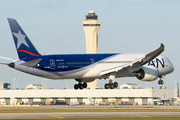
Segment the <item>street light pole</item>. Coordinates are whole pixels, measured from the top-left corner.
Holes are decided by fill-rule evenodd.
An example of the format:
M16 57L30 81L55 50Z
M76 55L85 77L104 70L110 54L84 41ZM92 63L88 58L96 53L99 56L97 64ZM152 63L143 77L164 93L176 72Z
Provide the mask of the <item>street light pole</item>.
M15 89L15 82L16 78L13 78L13 89Z
M68 78L66 81L66 89L68 89Z
M18 78L17 80L17 89L18 87Z
M1 81L3 81L3 72L1 72Z

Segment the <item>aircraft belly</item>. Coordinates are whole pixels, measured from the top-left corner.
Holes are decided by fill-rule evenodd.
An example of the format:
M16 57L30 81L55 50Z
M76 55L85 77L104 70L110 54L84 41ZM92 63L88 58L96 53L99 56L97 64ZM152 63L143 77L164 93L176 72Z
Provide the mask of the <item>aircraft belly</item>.
M97 66L92 66L90 70L82 77L84 78L97 78L99 75L102 69L100 66L96 65Z
M95 80L95 78L86 78L88 79L83 79L82 82L91 82Z
M67 72L62 72L48 71L37 69L38 68L29 67L22 65L16 65L15 69L16 69L23 72L34 75L47 78L52 79L74 79L78 78L79 79L83 77L91 68L84 69L84 70L77 71L71 72L73 71L69 72L71 71Z
M31 67L29 67L22 65L16 65L15 68L16 69L23 72L33 75L35 75L41 77L53 79L58 79L58 74L54 74L50 72L45 71Z
M81 70L77 72L72 73L67 75L62 76L59 78L66 79L79 79L83 78L83 76L92 68L86 68L88 69Z

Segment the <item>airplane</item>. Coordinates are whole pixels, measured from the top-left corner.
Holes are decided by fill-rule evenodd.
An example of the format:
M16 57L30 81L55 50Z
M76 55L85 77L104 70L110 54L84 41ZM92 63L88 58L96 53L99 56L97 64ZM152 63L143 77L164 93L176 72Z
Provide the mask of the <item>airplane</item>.
M91 54L65 54L45 55L41 55L36 49L28 37L15 19L8 18L8 20L15 45L19 58L20 59L16 60L4 57L0 57L4 59L12 60L12 62L7 64L8 63L0 63L7 65L12 68L29 74L41 77L51 79L74 79L79 83L74 85L74 90L80 89L87 88L87 82L91 82L97 79L105 79L109 78L109 82L104 85L105 89L113 89L118 87L118 83L112 81L116 78L127 77L135 77L139 80L144 81L155 81L159 76L160 80L158 82L159 84L163 84L162 78L166 75L171 73L174 71L174 67L170 60L167 57L159 55L164 51L164 46L161 42L161 46L157 49L149 53L145 54L134 54L130 53L126 54L125 53Z

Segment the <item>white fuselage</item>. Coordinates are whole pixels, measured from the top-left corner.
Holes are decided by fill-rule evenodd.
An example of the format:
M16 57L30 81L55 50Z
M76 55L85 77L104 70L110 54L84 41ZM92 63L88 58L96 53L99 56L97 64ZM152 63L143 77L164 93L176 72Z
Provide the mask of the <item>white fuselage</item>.
M111 69L113 68L122 66L130 63L135 60L140 58L146 54L118 54L108 59L104 59L102 60L89 65L75 70L66 71L62 72L54 71L49 71L38 69L35 67L28 67L21 64L25 62L20 60L13 62L15 63L15 67L14 68L23 72L38 76L51 79L82 79L86 82L88 82L92 81L97 78L108 78L108 75L102 75L102 76L99 74L105 70ZM159 76L164 76L167 74L171 73L174 69L173 65L172 64L168 58L163 56L159 56L147 64L143 65L148 67L149 66L157 68L159 72ZM133 72L138 70L141 67L139 66L136 67L130 67L129 69L125 69L117 72L116 77L116 78L121 77L131 77L136 75ZM56 65L56 67L60 66L62 65Z

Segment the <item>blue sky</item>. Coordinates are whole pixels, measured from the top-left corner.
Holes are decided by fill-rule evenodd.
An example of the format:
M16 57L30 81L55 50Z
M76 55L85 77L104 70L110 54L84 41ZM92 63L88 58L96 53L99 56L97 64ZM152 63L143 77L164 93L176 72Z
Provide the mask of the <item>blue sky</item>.
M95 11L101 21L101 28L98 37L98 53L147 53L156 49L160 46L160 42L165 44L165 50L162 54L170 59L175 68L174 72L164 79L165 82L163 87L174 88L174 81L180 83L179 75L180 67L179 63L180 59L180 53L179 49L180 43L180 18L179 14L180 8L180 1L178 0L125 0L93 0L89 1L81 0L33 0L29 1L19 0L14 1L12 0L2 0L0 6L0 39L1 43L0 48L0 56L3 56L13 58L18 58L15 47L7 20L7 18L13 18L17 20L39 52L42 54L53 54L58 53L67 54L86 53L85 38L82 22L89 11ZM3 81L13 83L13 78L18 79L18 88L24 88L30 83L37 84L41 84L46 82L47 88L62 88L66 87L67 80L47 80L20 72L6 66L0 65L1 79L3 75ZM132 83L141 84L143 89L145 86L145 82L140 81L135 78L119 78L115 79L119 84L128 83ZM104 87L104 84L108 82L108 80L98 80L98 87ZM73 88L74 80L68 80L68 88ZM152 82L152 86L159 89L158 80ZM0 60L0 62L5 62L9 63L11 61L4 60Z

